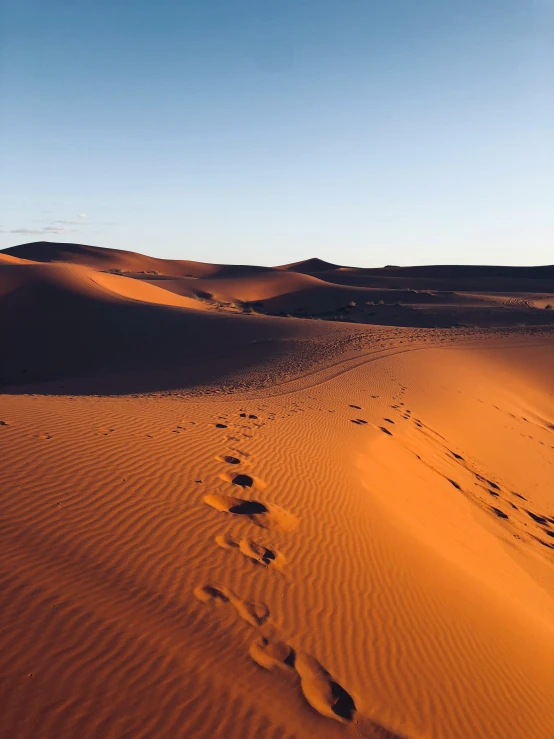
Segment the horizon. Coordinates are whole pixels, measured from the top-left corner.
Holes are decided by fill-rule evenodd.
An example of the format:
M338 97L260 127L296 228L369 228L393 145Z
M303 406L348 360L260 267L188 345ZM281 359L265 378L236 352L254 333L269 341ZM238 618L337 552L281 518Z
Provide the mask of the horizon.
M287 264L316 256L328 262L375 268L388 264L541 266L552 264L554 131L554 98L548 71L554 64L554 4L546 0L443 3L427 0L417 6L402 0L391 6L353 1L338 9L332 2L280 3L262 7L248 0L178 5L166 0L158 4L117 2L108 8L33 0L4 9L2 162L9 175L0 186L4 207L0 216L0 249L54 236L60 243L80 243L141 253L161 258L228 264Z
M394 264L390 263L371 267L363 267L359 265L331 262L316 255L292 262L268 264L254 263L223 262L215 263L189 259L185 257L166 257L144 251L139 252L129 249L119 249L115 247L106 247L101 245L87 244L78 242L62 241L38 240L39 241L23 242L0 248L0 253L4 253L17 248L36 244L87 247L98 249L106 249L110 251L125 251L147 257L170 261L185 261L196 262L200 264L219 264L223 266L232 265L257 266L269 268L275 268L314 261L325 263L332 267L358 269L381 269L396 268L401 269L448 266L457 267L488 267L511 268L541 268L554 267L554 263L534 264L503 264L481 263L458 263L440 262L428 263Z

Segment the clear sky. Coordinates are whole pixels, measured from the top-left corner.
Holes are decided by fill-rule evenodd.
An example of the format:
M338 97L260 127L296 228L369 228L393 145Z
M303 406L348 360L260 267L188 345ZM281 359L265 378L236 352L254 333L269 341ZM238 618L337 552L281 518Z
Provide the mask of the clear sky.
M0 0L0 202L0 247L44 239L131 249L157 256L219 262L279 264L315 256L344 264L379 266L386 264L466 263L541 264L554 263L554 0L108 0Z

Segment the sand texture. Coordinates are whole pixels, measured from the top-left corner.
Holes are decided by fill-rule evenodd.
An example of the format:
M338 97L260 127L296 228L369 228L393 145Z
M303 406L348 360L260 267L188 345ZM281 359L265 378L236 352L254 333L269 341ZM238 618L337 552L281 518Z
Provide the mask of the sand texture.
M315 260L271 269L174 261L68 244L29 244L0 253L0 737L8 739L209 739L348 737L423 739L550 739L554 732L554 334L546 304L554 290L554 268L406 268L395 277L398 292L414 293L410 306L374 306L383 316L344 315L342 320L275 315L303 297L306 310L326 309L357 292L387 293L388 270L353 270ZM440 303L451 329L416 306L416 296L432 290L449 292ZM385 318L394 308L398 320L391 326ZM476 325L463 325L467 311Z

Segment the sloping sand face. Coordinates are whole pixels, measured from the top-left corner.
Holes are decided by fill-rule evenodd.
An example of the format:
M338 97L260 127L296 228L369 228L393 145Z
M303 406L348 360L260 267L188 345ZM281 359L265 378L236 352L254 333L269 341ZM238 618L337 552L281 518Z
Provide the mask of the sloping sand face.
M554 733L554 586L553 581L554 343L547 333L530 339L502 337L465 347L405 333L335 355L297 379L276 373L270 387L249 392L126 396L2 395L0 409L0 527L2 539L0 578L0 734L10 738L231 737L401 737L546 739Z
M276 269L163 260L93 247L42 243L19 246L0 255L0 535L0 735L12 739L104 738L387 737L454 739L550 739L554 733L554 338L546 323L553 268L442 268L358 270L313 260ZM505 331L451 331L359 325L364 321L430 325L410 306L348 306L339 322L245 314L239 301L265 301L264 310L343 307L353 291L358 295L394 292L431 312L447 305L450 316L477 305L485 325L492 305L512 325L520 314L536 318L537 325ZM463 296L443 289L467 279Z

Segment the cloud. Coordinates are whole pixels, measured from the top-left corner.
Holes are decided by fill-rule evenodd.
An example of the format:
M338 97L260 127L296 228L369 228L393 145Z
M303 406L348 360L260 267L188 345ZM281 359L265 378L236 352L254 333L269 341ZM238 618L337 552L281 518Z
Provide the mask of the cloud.
M78 229L70 228L73 226L89 226L94 225L88 219L87 213L79 213L72 219L65 219L51 220L48 225L37 227L23 227L6 230L0 224L0 233L32 235L64 234L69 233L79 233ZM47 219L39 219L37 223L43 223L48 222ZM40 211L43 212L52 212L50 211Z
M55 220L51 222L55 224L74 225L87 225L83 224L83 220L88 218L87 214L82 213L77 215L77 220Z
M38 235L43 234L71 233L75 233L75 230L62 227L49 226L39 229L19 228L10 230L9 233L18 234Z

